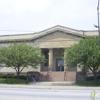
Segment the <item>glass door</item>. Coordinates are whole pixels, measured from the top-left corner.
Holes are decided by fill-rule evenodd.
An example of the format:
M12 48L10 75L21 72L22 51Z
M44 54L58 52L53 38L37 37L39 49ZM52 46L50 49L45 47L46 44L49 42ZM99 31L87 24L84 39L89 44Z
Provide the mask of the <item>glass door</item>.
M64 60L60 59L57 59L56 62L56 71L64 71Z

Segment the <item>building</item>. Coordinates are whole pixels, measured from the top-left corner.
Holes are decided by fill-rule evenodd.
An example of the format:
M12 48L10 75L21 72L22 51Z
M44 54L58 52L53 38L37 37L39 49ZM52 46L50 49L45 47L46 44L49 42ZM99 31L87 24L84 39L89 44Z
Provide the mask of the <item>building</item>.
M73 29L58 25L51 28L44 30L40 32L34 33L23 34L9 35L1 35L0 38L0 46L7 46L13 43L13 42L17 42L17 43L21 42L26 41L27 44L34 46L39 46L39 47L42 51L42 52L45 56L47 60L46 63L45 63L38 68L40 69L34 69L30 67L31 68L25 68L23 71L23 73L27 73L29 71L39 71L41 75L41 80L44 81L75 81L76 79L76 72L80 70L77 67L69 70L68 71L66 66L65 66L63 58L65 53L65 48L67 48L71 46L76 43L77 43L86 36L90 36L97 35L98 33L97 31L91 30L93 31L89 31L77 30ZM0 73L13 73L16 71L10 68L3 67L2 69L1 67Z

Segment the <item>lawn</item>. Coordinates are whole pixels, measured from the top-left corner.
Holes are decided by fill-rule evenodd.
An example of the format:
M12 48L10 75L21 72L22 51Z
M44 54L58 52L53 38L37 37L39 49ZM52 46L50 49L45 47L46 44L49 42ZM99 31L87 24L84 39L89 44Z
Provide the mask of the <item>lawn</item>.
M0 78L0 84L26 84L26 80L21 79L17 79L7 78L7 81L6 78Z
M80 81L76 82L76 85L81 86L100 86L100 80L99 78L98 83L97 85L96 82L93 80L86 81L84 80L85 81Z

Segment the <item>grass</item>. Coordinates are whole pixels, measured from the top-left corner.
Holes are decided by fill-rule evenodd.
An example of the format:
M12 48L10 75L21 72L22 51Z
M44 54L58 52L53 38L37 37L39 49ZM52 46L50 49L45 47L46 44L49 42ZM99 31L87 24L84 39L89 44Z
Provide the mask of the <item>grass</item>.
M7 80L6 82L6 78L0 78L0 84L26 84L26 80L13 78L7 78ZM80 81L76 82L76 85L81 86L96 86L100 86L100 78L98 81L98 85L96 83L94 80L85 81L84 79L84 81Z
M93 80L86 81L84 80L85 81L80 81L76 82L76 85L81 86L100 86L100 80L99 78L98 83L97 85L96 82Z
M7 80L6 82L6 78L0 78L0 84L26 84L26 80L21 79L17 79L7 78Z

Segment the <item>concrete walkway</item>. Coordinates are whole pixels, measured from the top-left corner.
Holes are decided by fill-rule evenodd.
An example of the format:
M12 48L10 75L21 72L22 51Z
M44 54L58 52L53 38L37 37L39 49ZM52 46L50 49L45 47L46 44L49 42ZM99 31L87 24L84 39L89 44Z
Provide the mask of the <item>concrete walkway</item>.
M3 88L1 87L6 88L20 88L33 89L53 89L66 90L100 90L100 87L88 87L78 86L72 85L74 86L42 86L38 85L40 86L36 85L31 85L33 84L29 85L15 85L17 84L12 85L4 84L0 84L0 88Z
M38 82L34 83L34 82L29 83L30 85L41 86L68 86L75 85L75 81L71 81L65 82L55 81L57 82Z

